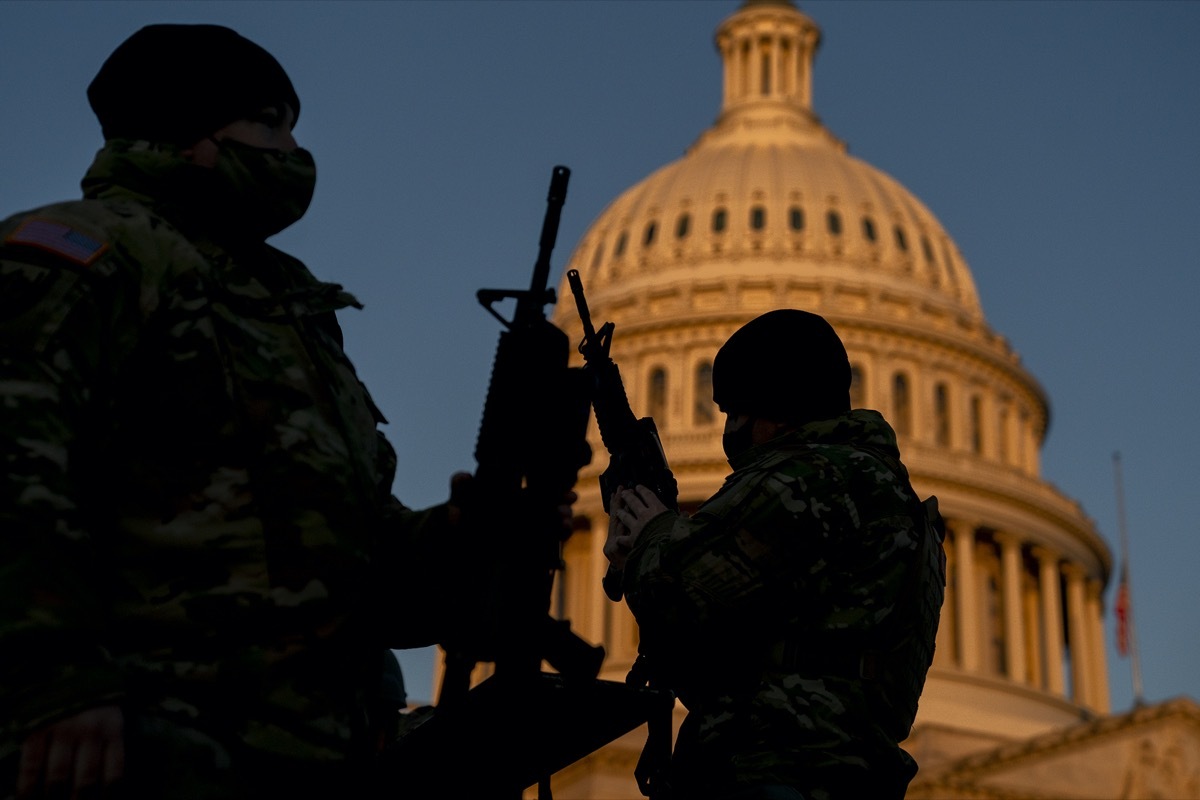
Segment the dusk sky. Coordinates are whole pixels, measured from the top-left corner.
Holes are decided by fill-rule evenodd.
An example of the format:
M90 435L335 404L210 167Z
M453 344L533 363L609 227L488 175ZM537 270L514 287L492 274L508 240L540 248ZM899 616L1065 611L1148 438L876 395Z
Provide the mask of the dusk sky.
M154 22L219 23L233 28L269 49L289 72L302 102L296 136L315 156L320 180L309 215L273 240L324 279L341 283L366 305L341 316L348 352L390 423L385 430L401 456L394 492L406 505L422 507L445 500L450 473L474 468L472 453L500 326L475 301L476 288L525 288L535 257L551 168L560 163L573 170L551 271L554 283L584 230L618 194L682 153L716 119L722 75L712 33L739 0L517 0L418 2L1 2L0 7L0 216L79 195L79 180L103 142L84 90L107 55L134 30ZM1131 660L1116 655L1111 610L1121 561L1112 454L1121 452L1136 634L1147 702L1200 694L1200 313L1200 2L812 1L799 3L824 32L814 71L814 110L853 154L898 179L939 218L970 266L989 325L1007 338L1051 400L1051 421L1043 452L1042 476L1083 507L1113 551L1113 575L1104 597L1113 711L1132 707ZM404 654L406 678L412 700L431 700L433 648ZM453 564L412 566L452 574Z

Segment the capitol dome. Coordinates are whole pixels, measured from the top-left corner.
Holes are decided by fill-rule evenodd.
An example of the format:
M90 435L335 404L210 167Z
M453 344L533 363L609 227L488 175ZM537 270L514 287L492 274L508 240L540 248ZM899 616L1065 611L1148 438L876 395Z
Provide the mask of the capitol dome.
M948 232L920 200L887 173L849 154L844 143L822 124L812 107L813 59L821 37L816 23L787 0L749 0L717 27L715 41L723 63L724 96L717 120L678 158L619 194L587 228L565 267L580 274L594 323L613 322L612 350L636 416L654 417L687 513L714 493L730 471L721 446L722 420L711 399L711 362L719 346L741 325L769 309L792 307L819 313L831 322L846 345L852 368L851 404L880 410L897 431L902 457L921 496L936 495L947 524L948 585L935 657L913 733L905 745L924 766L1052 731L1109 710L1101 599L1111 571L1111 553L1079 505L1041 477L1040 452L1049 422L1049 399L1006 340L988 326L970 269ZM608 463L595 419L588 434L595 456L576 488L577 533L566 544L555 612L607 651L603 677L621 681L637 654L637 625L625 606L607 601L600 586L607 524L596 479ZM583 332L573 303L559 302L553 320L576 342ZM614 744L610 758L633 764L641 741L636 737ZM569 299L572 290L564 279L558 296Z
M811 109L811 65L820 34L812 20L787 4L751 3L717 31L717 44L725 60L724 105L714 126L699 137L682 158L661 168L614 200L591 226L572 262L585 262L580 271L589 287L601 290L617 285L630 288L692 278L709 263L730 264L752 259L779 262L794 278L845 283L852 274L863 291L904 295L959 319L962 326L982 325L982 313L970 271L941 223L911 192L886 173L846 153L846 145L825 128Z

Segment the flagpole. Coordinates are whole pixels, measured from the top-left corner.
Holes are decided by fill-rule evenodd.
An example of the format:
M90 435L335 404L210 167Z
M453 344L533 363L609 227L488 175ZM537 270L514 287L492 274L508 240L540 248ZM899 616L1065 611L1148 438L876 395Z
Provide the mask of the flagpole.
M1129 549L1125 515L1123 484L1119 452L1114 452L1113 457L1116 496L1124 588L1126 595L1125 611L1131 668L1133 695L1135 708L1144 705L1140 660L1135 631L1131 593L1131 582L1129 574Z

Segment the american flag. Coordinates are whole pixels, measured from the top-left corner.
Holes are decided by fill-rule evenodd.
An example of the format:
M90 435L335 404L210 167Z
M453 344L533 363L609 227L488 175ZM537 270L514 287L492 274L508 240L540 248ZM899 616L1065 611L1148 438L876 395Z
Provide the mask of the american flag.
M106 248L106 244L57 221L39 218L30 218L24 222L6 238L6 242L33 246L65 257L80 264L87 265L96 259Z
M1119 655L1123 657L1128 655L1130 645L1129 636L1130 600L1127 564L1123 564L1120 576L1114 610L1117 623L1116 634L1116 644Z

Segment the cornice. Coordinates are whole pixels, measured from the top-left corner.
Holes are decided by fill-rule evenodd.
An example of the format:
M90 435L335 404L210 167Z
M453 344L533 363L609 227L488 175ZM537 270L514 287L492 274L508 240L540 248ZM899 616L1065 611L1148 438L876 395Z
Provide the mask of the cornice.
M1112 554L1107 544L1096 532L1093 521L1085 515L1077 502L1062 494L1048 482L1011 471L1007 474L993 465L988 465L988 480L973 480L963 477L964 471L949 464L940 464L935 452L934 458L905 458L914 484L919 486L921 491L932 494L958 492L990 501L998 506L1020 510L1029 515L1046 521L1050 527L1066 532L1070 541L1082 543L1094 557L1101 570L1100 578L1107 584L1112 568ZM1036 542L1059 552L1064 549L1060 543ZM995 519L983 519L980 524L997 523ZM948 507L944 512L953 515L953 509ZM1007 480L996 480L1003 475Z
M1193 728L1200 738L1200 706L1190 698L1180 697L1156 705L1140 707L1124 714L1105 716L1050 733L1002 745L994 749L969 755L941 767L927 781L921 781L923 789L938 787L953 788L969 785L978 790L978 779L1035 759L1080 749L1114 737L1128 737L1150 725L1170 720L1178 720ZM1051 799L1062 795L1048 794L1014 793L988 788L984 797L1011 797L1029 800Z

